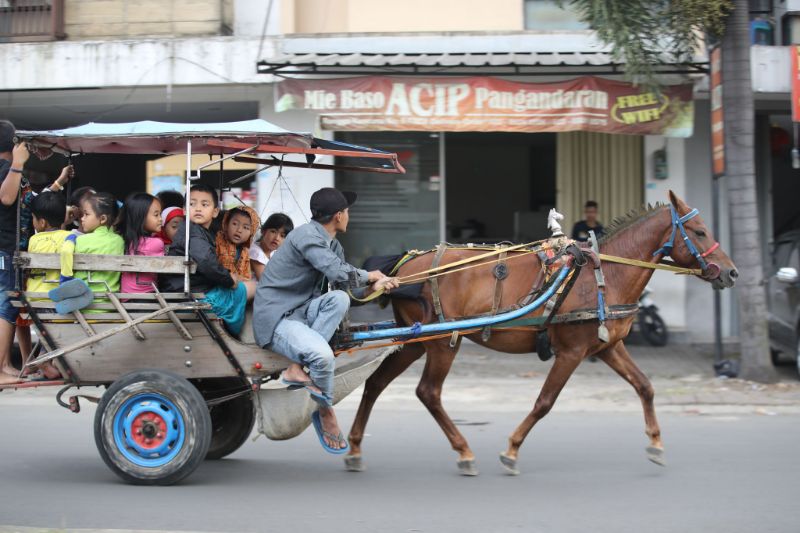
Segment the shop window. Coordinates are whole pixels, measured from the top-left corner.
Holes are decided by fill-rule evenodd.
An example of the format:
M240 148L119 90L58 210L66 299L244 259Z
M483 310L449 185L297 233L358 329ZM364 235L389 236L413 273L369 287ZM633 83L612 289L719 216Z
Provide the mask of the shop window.
M568 2L564 2L564 8L560 7L558 2L554 0L525 0L524 9L525 29L530 30L588 30L590 26L581 20L578 13L569 7Z

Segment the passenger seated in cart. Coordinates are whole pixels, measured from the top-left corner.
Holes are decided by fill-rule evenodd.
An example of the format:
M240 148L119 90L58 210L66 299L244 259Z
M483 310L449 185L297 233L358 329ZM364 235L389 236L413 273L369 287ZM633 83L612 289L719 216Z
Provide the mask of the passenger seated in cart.
M82 211L81 207L87 199L96 193L95 189L85 186L77 189L72 192L68 200L67 212L64 229L68 230L77 235L82 235L81 226Z
M171 244L174 237L180 227L185 226L185 215L182 208L171 206L163 209L162 214L162 228L159 234L159 236L165 246L165 254Z
M255 210L246 206L229 209L224 216L221 229L216 236L216 254L221 264L229 271L236 274L243 281L250 281L253 277L250 260L249 251L253 236L259 225L259 217ZM248 301L252 299L255 289L255 282L249 284L249 290Z
M313 415L314 426L324 448L332 454L346 453L348 445L339 427L333 408L333 379L335 363L334 354L329 342L349 308L350 298L346 292L338 290L322 293L327 281L336 284L347 284L352 280L362 287L371 284L367 291L383 289L390 290L398 286L398 279L387 277L379 271L366 272L345 262L343 248L335 238L337 233L346 231L349 219L349 207L356 201L356 193L342 192L332 188L323 188L313 194L310 202L312 221L293 230L268 263L258 285L254 306L253 328L256 341L262 347L280 353L294 362L282 375L283 383L292 386L304 387L321 407ZM309 375L304 371L302 365L309 367Z
M237 336L240 332L244 322L247 301L255 292L255 283L243 281L236 273L232 273L222 266L216 254L215 239L209 228L212 222L219 212L217 193L215 189L203 184L197 184L191 187L190 198L190 225L189 256L196 264L196 273L191 275L190 281L192 292L205 292L205 301L211 304L212 312L222 319L230 332ZM161 277L160 288L166 292L184 292L184 275L166 275ZM183 257L185 253L186 241L186 225L179 227L167 255Z
M29 240L28 249L29 253L61 253L70 232L62 229L66 210L66 201L61 194L53 192L43 192L31 200L32 222L36 233ZM47 293L59 283L61 272L57 270L32 269L29 273L25 291L31 293ZM47 362L40 367L42 376L47 379L57 379L61 376L57 369ZM22 361L24 369L26 361Z
M294 230L294 223L288 215L281 213L274 213L268 217L261 228L259 239L251 245L249 252L251 267L257 281L259 280L271 256L280 246L290 231Z
M120 291L120 273L111 271L73 271L73 254L124 255L124 240L114 231L113 226L117 222L119 211L117 200L109 193L101 192L88 195L81 205L80 231L72 230L65 240L61 253L62 284L59 288L50 292L50 297L59 304L55 309L60 313L67 313L84 307L92 302L86 287L92 292L101 293L111 292L116 293ZM73 277L85 283L73 282ZM86 312L102 312L97 309ZM108 301L99 298L98 302Z
M120 216L120 221L117 228L124 240L126 255L151 256L163 256L165 252L164 242L158 235L162 228L161 203L155 196L142 192L130 194L124 203ZM121 289L123 293L150 293L155 291L154 285L157 281L157 274L150 272L126 272L121 274Z

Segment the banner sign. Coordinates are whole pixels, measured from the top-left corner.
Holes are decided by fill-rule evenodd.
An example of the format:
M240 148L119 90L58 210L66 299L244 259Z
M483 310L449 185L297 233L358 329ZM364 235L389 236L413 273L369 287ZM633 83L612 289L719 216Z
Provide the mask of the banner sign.
M711 118L712 169L714 177L719 177L725 173L725 149L722 76L721 75L721 48L718 46L711 50L710 57L711 66L710 71Z
M800 122L800 46L796 45L791 47L792 71L791 83L792 101L792 118L793 122Z
M319 113L322 129L342 131L475 131L544 132L588 131L609 133L690 137L693 130L693 88L691 84L664 87L660 96L628 83L593 77L583 77L556 83L524 83L488 77L446 79L366 76L343 79L311 80L285 80L278 83L275 92L275 111L307 110Z

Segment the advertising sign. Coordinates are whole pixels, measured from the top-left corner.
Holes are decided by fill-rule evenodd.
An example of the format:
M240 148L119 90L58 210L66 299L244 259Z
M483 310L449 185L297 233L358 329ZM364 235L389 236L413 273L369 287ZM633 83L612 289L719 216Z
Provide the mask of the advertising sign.
M711 113L711 128L712 162L713 176L718 177L725 173L725 150L724 127L723 98L723 94L721 70L721 47L716 47L711 51L710 58L711 62L710 77Z
M322 129L342 131L470 131L549 132L584 131L644 135L653 134L687 138L693 134L692 84L664 87L661 96L628 83L593 77L582 77L559 83L526 83L487 77L475 77L448 79L365 76L343 79L311 80L284 80L277 84L275 96L275 111L307 110L319 113Z

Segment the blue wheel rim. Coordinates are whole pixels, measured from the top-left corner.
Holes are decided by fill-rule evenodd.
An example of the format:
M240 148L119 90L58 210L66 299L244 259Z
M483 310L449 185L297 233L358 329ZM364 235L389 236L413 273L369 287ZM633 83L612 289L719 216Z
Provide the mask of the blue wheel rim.
M178 455L184 446L186 433L183 415L177 408L174 403L162 395L155 393L144 393L132 397L125 401L115 413L113 423L113 434L116 447L125 458L137 466L155 468L166 465Z

